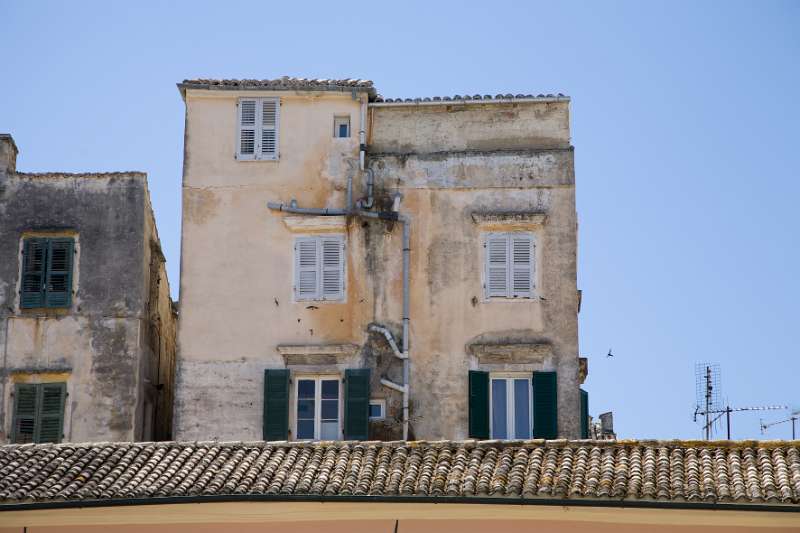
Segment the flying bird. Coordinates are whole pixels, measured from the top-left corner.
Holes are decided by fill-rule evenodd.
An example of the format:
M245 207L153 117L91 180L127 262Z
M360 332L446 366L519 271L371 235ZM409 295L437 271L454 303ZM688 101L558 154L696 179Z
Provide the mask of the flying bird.
M607 354L607 357L613 357L612 350L610 347L609 350Z

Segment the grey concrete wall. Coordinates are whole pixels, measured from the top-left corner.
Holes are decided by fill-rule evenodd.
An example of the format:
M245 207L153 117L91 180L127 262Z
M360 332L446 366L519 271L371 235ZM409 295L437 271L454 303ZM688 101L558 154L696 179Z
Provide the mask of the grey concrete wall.
M146 299L144 267L146 175L139 173L126 173L95 175L21 174L0 175L0 284L0 346L3 350L0 371L2 399L0 403L0 442L10 438L13 383L66 380L68 394L65 411L65 441L131 440L140 436L138 418L142 320ZM23 234L73 234L76 244L72 306L63 310L22 310L19 306L20 251Z

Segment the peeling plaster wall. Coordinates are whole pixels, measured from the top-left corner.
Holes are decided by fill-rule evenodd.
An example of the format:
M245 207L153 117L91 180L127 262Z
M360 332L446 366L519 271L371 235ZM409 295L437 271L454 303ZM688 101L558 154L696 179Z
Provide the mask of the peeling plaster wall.
M372 108L370 163L375 170L378 194L389 195L398 189L403 195L403 211L412 217L411 261L411 416L414 435L422 439L466 439L468 426L468 369L523 371L553 370L558 373L559 435L576 439L579 435L579 408L576 248L577 219L575 209L573 151L569 143L568 103L536 103L532 104ZM537 298L512 301L487 301L484 295L482 233L507 230L524 229L534 232L537 243ZM389 255L374 273L376 320L380 322L400 317L401 233L395 229L384 246ZM475 342L550 344L550 355L535 363L498 366L481 364L476 357L469 354L468 345ZM538 212L546 216L543 226L495 228L478 226L471 214L506 212Z
M280 96L280 157L278 161L236 161L236 103L240 94L234 91L186 91L186 116L183 203L178 372L175 405L176 439L204 439L214 436L224 439L261 439L264 368L283 368L285 363L276 348L280 344L302 344L363 343L372 308L370 294L360 281L366 279L358 221L347 224L347 300L343 303L293 302L293 242L296 235L284 225L284 214L268 211L266 202L297 200L300 206L341 207L345 202L347 159L357 159L360 103L348 93L311 93L247 91L246 97ZM333 138L333 119L349 114L353 135L349 138Z
M576 258L576 227L573 156L569 138L569 109L566 103L370 107L369 159L376 173L376 200L379 208L388 209L395 190L404 194L402 211L411 215L411 438L458 439L467 437L467 370L481 366L466 346L473 341L536 342L552 345L549 356L520 370L558 370L560 434L577 438L579 431ZM390 327L400 341L402 292L401 229L398 224L353 218L347 222L347 299L344 303L292 302L293 233L284 223L285 214L268 211L265 202L297 200L299 206L343 208L347 157L357 157L357 139L332 139L331 127L334 114L350 114L353 133L358 131L358 104L350 95L280 92L262 94L281 97L280 162L236 162L236 99L242 94L231 91L187 91L179 358L176 409L176 439L261 439L264 369L285 367L277 345L354 343L362 347L357 360L373 369L372 397L387 399L388 421L371 424L370 438L400 438L400 394L379 384L380 376L401 382L401 363L391 356L382 337L366 334L368 324L375 321ZM481 228L472 220L472 212L538 211L546 214L546 224L533 229L538 239L540 299L521 301L483 301ZM356 175L354 198L363 194L363 176Z
M14 382L67 381L67 396L64 420L64 441L124 441L140 438L139 402L142 319L147 297L142 266L145 225L146 175L139 173L119 173L107 175L19 174L0 175L0 249L12 252L3 254L0 263L0 331L2 398L0 405L0 441L8 442L12 421ZM74 270L72 306L64 310L20 310L19 305L19 287L21 238L25 232L63 232L75 235L77 252Z

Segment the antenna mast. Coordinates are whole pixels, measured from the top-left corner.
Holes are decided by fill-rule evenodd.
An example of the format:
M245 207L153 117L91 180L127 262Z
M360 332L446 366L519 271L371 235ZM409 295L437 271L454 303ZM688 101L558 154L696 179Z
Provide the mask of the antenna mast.
M761 433L764 434L766 430L770 427L789 422L791 422L792 430L792 440L796 440L796 436L795 425L797 420L800 420L800 410L795 410L790 417L785 419L768 423L765 423L760 419Z
M728 404L724 405L721 399L721 379L720 365L716 363L699 363L695 365L696 385L696 405L693 419L697 422L697 415L704 416L704 424L703 428L705 440L711 440L713 436L713 425L725 415L726 421L727 439L731 440L731 413L747 411L759 411L788 409L788 406L778 405L732 407ZM761 422L762 434L768 426L793 420L800 419L800 411L793 413L793 418L765 425ZM792 422L794 435L794 420Z

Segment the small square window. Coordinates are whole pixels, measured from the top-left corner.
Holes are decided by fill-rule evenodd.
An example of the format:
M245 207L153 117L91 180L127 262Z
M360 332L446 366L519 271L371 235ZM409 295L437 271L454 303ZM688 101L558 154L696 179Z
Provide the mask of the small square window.
M369 409L369 420L380 420L385 419L385 413L386 405L385 400L381 399L375 400L370 400Z
M334 137L339 138L350 138L350 119L348 115L344 117L334 117Z

